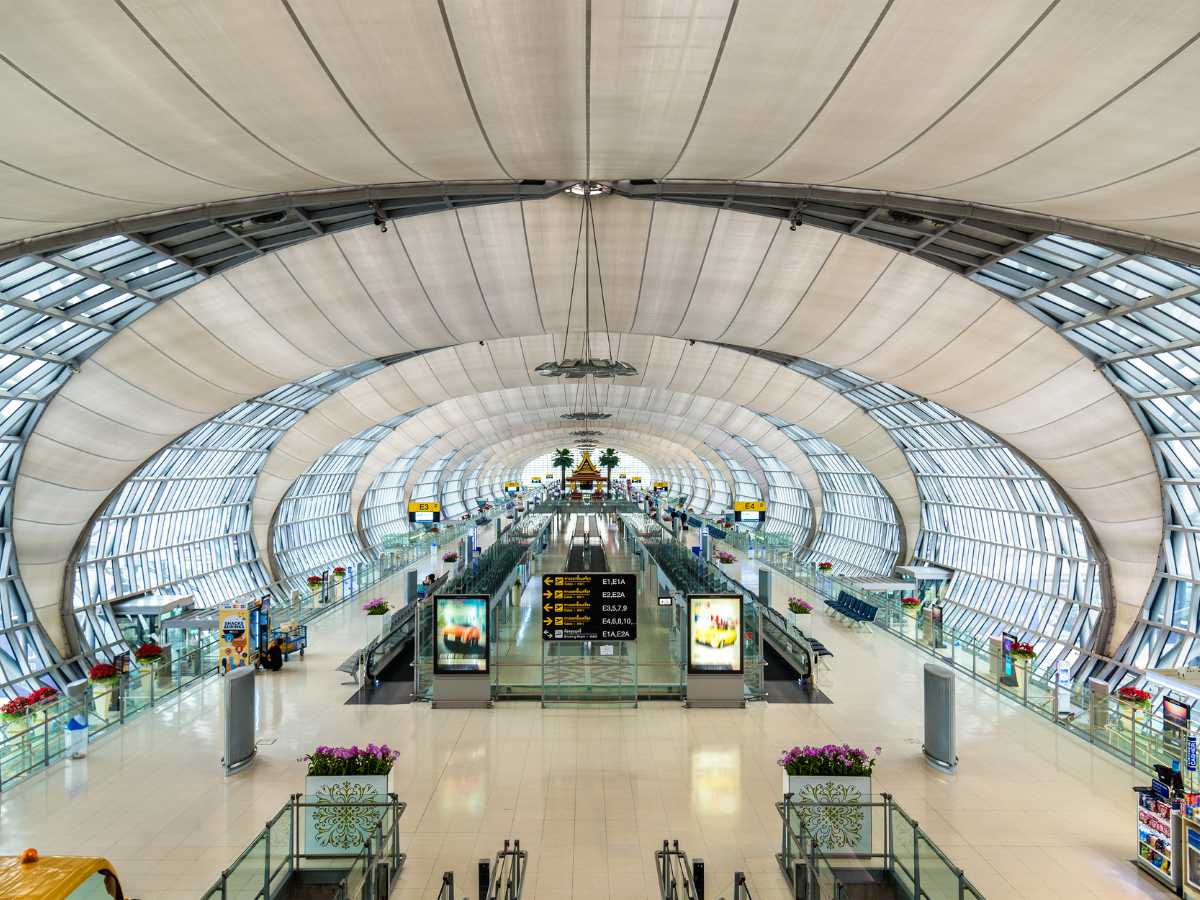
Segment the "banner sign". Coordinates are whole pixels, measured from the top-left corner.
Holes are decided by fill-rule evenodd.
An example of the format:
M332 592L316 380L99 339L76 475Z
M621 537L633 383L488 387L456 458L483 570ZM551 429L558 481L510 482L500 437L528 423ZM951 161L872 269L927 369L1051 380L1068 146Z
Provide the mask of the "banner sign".
M219 647L218 652L218 669L222 672L227 672L253 664L251 650L250 609L242 608L222 608L218 610Z
M637 640L637 582L635 574L593 573L554 573L543 576L542 598L543 639L548 641L567 640Z
M656 492L665 492L669 490L669 486L668 482L664 481L657 481L653 483L653 490Z
M441 513L440 503L431 501L409 501L408 506L408 518L410 523L432 524L440 521Z
M735 512L753 512L766 513L766 502L761 500L756 501L734 501L733 508Z

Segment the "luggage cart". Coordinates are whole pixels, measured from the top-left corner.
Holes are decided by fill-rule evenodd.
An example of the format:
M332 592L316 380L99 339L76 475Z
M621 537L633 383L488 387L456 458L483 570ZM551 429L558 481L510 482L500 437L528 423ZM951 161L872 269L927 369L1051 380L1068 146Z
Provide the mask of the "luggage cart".
M281 643L280 648L286 661L291 653L298 653L303 658L307 644L307 625L298 625L297 627L287 630L276 628L271 631L271 640L279 639Z

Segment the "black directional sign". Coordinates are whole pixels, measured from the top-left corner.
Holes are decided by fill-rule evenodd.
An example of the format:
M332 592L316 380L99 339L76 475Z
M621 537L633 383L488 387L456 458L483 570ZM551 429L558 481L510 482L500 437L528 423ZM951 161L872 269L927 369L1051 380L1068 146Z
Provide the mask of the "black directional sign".
M609 573L553 573L542 576L542 619L544 640L636 640L637 622L637 590L636 575Z

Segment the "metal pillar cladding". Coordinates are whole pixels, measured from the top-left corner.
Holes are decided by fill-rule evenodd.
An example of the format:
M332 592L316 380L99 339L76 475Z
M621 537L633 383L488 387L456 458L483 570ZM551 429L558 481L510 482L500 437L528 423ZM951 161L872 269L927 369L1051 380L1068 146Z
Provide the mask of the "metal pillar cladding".
M759 568L758 577L758 598L761 603L767 607L771 607L772 572L764 566Z
M700 537L701 555L705 561L711 561L711 540L707 526L703 526Z
M672 538L674 541L678 541L680 532L679 517L672 514L671 519Z
M405 606L415 603L418 597L418 570L414 567L406 572L405 591Z
M494 522L495 526L495 540L497 543L500 541L502 524L502 516L497 516Z

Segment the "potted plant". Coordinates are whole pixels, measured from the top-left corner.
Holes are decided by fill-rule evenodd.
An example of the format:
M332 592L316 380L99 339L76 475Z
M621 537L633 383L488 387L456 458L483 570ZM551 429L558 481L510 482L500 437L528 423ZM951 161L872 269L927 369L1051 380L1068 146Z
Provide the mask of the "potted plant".
M1010 652L1013 657L1025 665L1036 657L1037 653L1032 643L1020 641L1013 641Z
M822 573L827 574L831 572L833 567L831 562L824 561L826 562L819 562L817 565L817 569Z
M333 573L334 577L340 580L344 578L346 574L346 569L342 566L335 566L333 569Z
M792 596L788 598L788 609L792 616L793 624L795 624L795 617L801 615L808 615L812 613L813 606L801 598Z
M449 551L443 554L442 559L444 563L452 564L457 562L459 558L459 554L455 551Z
M303 759L308 765L305 783L306 802L316 805L305 807L305 846L308 851L358 850L366 842L384 812L383 808L355 804L387 803L390 790L390 772L399 752L372 743L363 748L319 746Z
M901 598L900 602L903 610L910 615L915 616L921 607L921 600L914 596L910 596Z
M737 562L737 558L733 553L722 550L717 550L715 556L718 563L724 568L727 575L732 578L734 577L733 565Z
M27 696L18 696L0 705L0 722L3 726L6 735L14 737L28 731L32 723L32 717L33 705Z
M784 770L783 785L785 794L792 793L794 802L829 805L803 807L800 812L802 819L822 850L832 853L850 854L871 852L871 808L855 806L871 799L871 775L881 748L875 747L873 757L861 749L846 745L829 744L821 747L807 746L790 748L777 761Z
M316 600L320 597L324 579L319 575L311 575L307 577L306 582L309 588L311 597Z
M162 661L165 652L163 647L153 642L146 642L137 647L134 652L134 657L140 666L147 667L153 667Z
M91 683L93 699L97 714L102 719L106 719L111 708L113 697L119 681L119 672L113 664L101 662L94 665L88 670L88 677Z
M386 615L390 610L390 604L383 598L374 598L361 605L366 615L368 638L381 637L387 621Z
M1118 689L1116 693L1119 702L1133 712L1149 710L1151 703L1151 696L1150 692L1135 687L1131 685L1127 685Z

